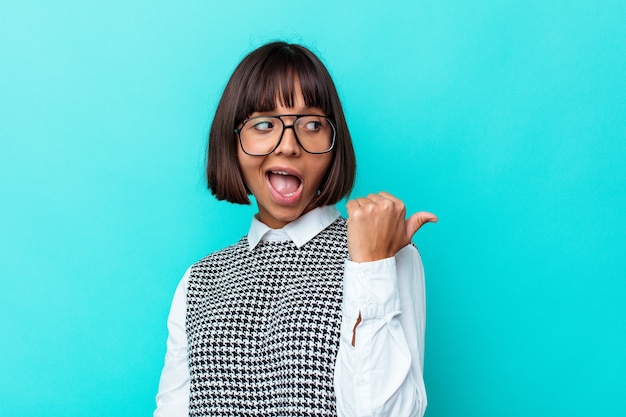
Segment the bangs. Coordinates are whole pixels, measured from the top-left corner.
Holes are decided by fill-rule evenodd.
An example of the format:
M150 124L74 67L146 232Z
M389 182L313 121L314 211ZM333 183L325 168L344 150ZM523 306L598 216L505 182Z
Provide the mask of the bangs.
M291 45L273 51L263 60L258 61L251 71L242 91L242 95L235 122L239 124L255 112L270 112L279 105L286 107L293 107L296 92L296 79L299 83L305 106L320 108L326 116L334 119L332 112L332 93L334 89L331 79L324 67L308 57L305 51L295 48Z

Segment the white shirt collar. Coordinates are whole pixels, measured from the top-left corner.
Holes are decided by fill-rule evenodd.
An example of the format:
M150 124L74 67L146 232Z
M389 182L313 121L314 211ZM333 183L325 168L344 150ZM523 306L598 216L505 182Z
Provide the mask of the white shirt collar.
M254 249L260 241L293 241L295 245L299 248L305 244L337 219L340 215L339 211L333 206L322 206L314 209L295 220L289 223L280 229L272 229L260 221L255 214L249 230L248 236L249 250Z

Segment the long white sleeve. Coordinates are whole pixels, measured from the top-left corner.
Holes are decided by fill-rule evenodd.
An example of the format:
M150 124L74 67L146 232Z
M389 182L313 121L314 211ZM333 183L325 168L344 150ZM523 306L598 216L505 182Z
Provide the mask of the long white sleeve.
M343 313L340 344L335 371L335 388L339 417L367 416L422 417L427 403L423 377L425 314L425 293L423 268L419 254L414 246L408 245L391 258L373 262L362 263L346 262L344 281ZM361 323L354 329L360 313ZM355 343L352 347L353 336Z
M168 329L167 348L164 365L161 376L156 401L156 409L153 417L179 417L188 415L190 380L187 357L187 338L185 328L186 300L187 286L190 271L187 271L177 287L172 303L167 325Z

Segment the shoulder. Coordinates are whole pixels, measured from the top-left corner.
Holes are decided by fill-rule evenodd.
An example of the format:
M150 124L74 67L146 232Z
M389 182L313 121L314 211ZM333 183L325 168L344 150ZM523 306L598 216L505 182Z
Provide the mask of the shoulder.
M192 275L195 271L205 269L212 266L232 263L235 259L239 259L244 251L248 250L248 241L246 236L243 236L238 242L212 253L206 256L195 263L188 269Z

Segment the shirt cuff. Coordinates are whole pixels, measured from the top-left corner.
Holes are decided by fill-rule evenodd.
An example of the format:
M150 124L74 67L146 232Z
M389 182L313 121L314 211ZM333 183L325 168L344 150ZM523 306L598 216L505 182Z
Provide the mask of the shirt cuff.
M397 280L396 261L395 256L377 261L358 263L347 260L345 264L344 281L344 313L348 317L355 319L361 314L362 320L376 318L391 317L397 314L400 308Z

